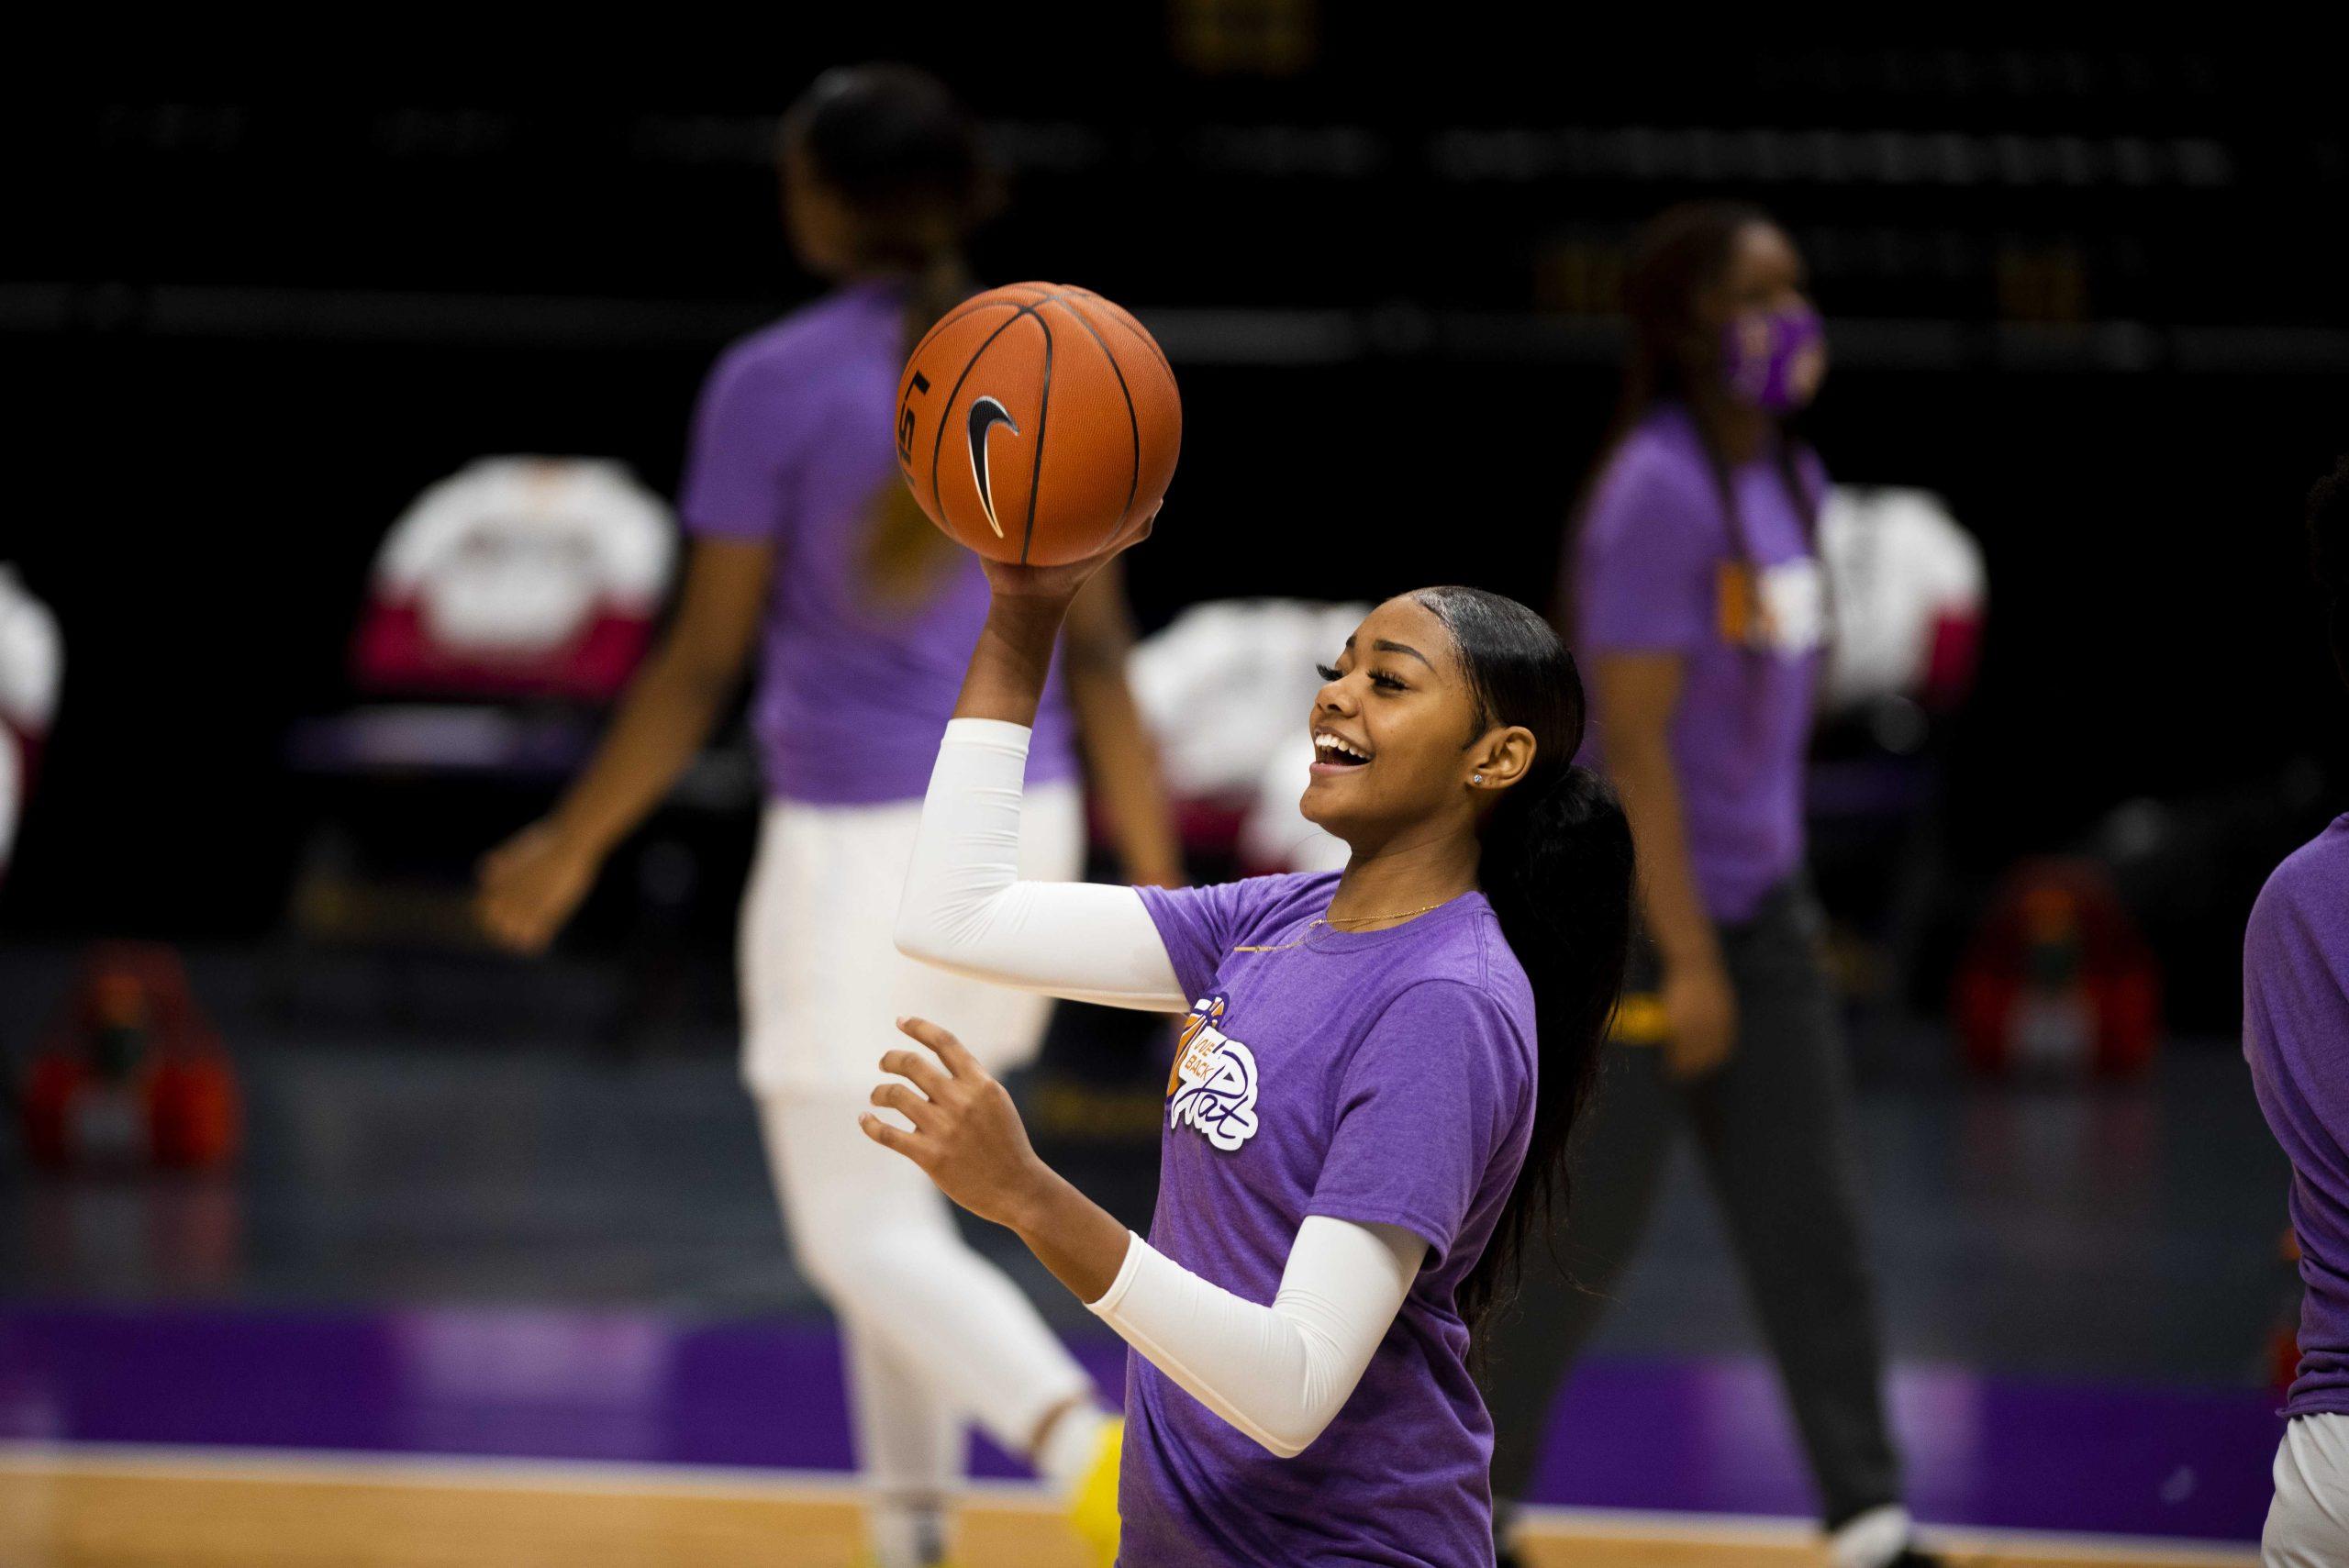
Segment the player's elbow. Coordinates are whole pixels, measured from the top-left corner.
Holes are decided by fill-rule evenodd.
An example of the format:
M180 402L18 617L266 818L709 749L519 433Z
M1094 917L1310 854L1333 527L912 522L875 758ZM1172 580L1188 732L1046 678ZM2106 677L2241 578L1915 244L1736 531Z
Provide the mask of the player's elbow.
M901 954L925 963L937 964L943 962L948 947L938 922L910 895L901 902L893 929L893 942Z
M984 923L961 907L926 902L918 889L909 888L901 903L893 931L893 942L899 953L930 966L964 973L969 966L984 963L987 944Z
M1264 1432L1253 1434L1257 1442L1275 1458L1286 1461L1296 1458L1302 1454L1319 1434L1319 1428L1308 1434L1286 1436Z
M1245 1428L1247 1435L1275 1458L1285 1460L1293 1459L1303 1453L1325 1430L1334 1412L1298 1408Z
M1276 1307L1272 1318L1291 1334L1302 1354L1290 1363L1290 1375L1265 1378L1262 1395L1242 1430L1277 1459L1292 1459L1304 1452L1322 1435L1347 1401L1359 1376L1359 1367L1351 1377L1344 1373L1341 1350L1319 1326L1289 1318Z

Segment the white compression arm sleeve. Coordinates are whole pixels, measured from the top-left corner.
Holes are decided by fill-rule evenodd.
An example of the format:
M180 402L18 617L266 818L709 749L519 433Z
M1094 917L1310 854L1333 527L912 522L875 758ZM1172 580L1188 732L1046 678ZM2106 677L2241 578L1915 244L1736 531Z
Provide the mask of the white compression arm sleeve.
M1132 887L1096 884L1020 882L1018 873L1022 792L1030 730L1002 721L961 718L948 724L930 784L895 930L898 950L935 966L996 983L1080 1001L1141 1010L1180 1012L1190 1006L1152 920Z
M1237 1429L1278 1457L1292 1458L1312 1443L1349 1398L1406 1296L1427 1251L1424 1240L1398 1227L1308 1216L1296 1236L1274 1304L1268 1307L1247 1301L1161 1255L1133 1234L1119 1273L1107 1293L1089 1307L1155 1366Z

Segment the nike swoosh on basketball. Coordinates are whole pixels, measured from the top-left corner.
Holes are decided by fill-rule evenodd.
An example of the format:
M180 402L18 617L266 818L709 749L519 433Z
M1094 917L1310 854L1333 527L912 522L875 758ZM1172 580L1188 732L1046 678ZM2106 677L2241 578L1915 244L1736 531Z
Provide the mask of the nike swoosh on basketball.
M1017 437L1020 430L1000 401L990 395L978 397L968 411L967 428L970 457L974 483L985 515L997 538L1005 537L991 497L987 454L987 437L992 425L1000 422Z

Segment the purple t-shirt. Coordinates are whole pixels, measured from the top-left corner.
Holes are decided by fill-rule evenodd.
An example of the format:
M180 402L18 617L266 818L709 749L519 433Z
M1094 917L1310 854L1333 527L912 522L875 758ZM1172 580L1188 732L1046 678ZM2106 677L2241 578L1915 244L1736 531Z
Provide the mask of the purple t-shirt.
M890 430L903 358L903 295L891 285L869 284L846 287L729 347L708 375L696 414L679 509L688 533L777 546L752 715L770 795L829 806L919 800L987 608L988 590L975 557L961 551L927 601L897 610L878 606L863 578L863 543L880 488L899 484ZM1065 779L1076 772L1072 729L1056 661L1034 728L1026 777L1031 785Z
M1688 846L1698 889L1714 918L1733 921L1751 917L1767 892L1796 871L1803 855L1802 781L1823 615L1821 579L1805 525L1772 454L1737 467L1729 475L1745 528L1742 549L1695 428L1685 408L1665 404L1633 428L1613 453L1593 493L1572 565L1579 654L1673 651L1683 660L1683 685L1669 732ZM1807 449L1798 464L1810 495L1824 498L1827 476ZM1582 761L1603 768L1603 737L1594 724Z
M1337 874L1308 873L1186 890L1139 889L1194 1007L1171 1082L1151 1244L1172 1260L1250 1301L1271 1304L1297 1232L1308 1215L1403 1227L1430 1243L1424 1266L1355 1391L1321 1435L1297 1458L1278 1459L1215 1415L1139 1355L1129 1355L1121 1562L1128 1568L1241 1563L1481 1565L1493 1562L1489 1490L1491 1424L1466 1366L1469 1334L1453 1304L1457 1286L1483 1252L1525 1157L1536 1078L1532 994L1486 898L1472 892L1395 929L1356 934L1315 926L1336 889Z
M2300 1361L2287 1398L2286 1414L2349 1413L2349 816L2343 816L2283 862L2267 880L2250 917L2245 941L2243 1046L2260 1107L2293 1167L2288 1211L2300 1248L2304 1292L2299 1329Z

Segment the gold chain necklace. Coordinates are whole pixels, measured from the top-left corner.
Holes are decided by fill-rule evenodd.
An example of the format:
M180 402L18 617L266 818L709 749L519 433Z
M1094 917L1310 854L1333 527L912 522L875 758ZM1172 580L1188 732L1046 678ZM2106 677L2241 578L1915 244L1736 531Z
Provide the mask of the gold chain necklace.
M1309 940L1314 929L1325 926L1337 929L1348 926L1360 926L1386 920L1402 920L1415 917L1441 907L1446 901L1405 912L1361 917L1317 917L1308 926L1306 935L1291 942L1280 944L1235 946L1231 951L1235 952L1267 952L1286 951L1304 945Z

